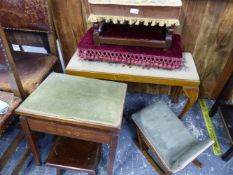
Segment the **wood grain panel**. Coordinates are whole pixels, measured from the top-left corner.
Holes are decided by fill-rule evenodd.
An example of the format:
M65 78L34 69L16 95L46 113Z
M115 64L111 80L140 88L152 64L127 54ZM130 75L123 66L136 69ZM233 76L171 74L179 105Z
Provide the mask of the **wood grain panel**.
M77 47L77 44L83 35L85 31L84 26L84 22L82 12L82 8L81 1L79 0L71 0L67 1L61 0L51 0L51 4L52 4L51 8L56 32L61 43L64 57L65 64L67 64L69 60L75 51Z
M217 98L220 94L224 87L227 82L228 80L229 82L230 77L233 73L233 48L230 56L224 68L224 69L219 77L218 76L217 87L216 85L212 92L212 96L213 98Z
M226 0L218 1L220 0L209 0L206 6L206 10L205 11L203 20L196 43L194 49L193 53L202 84L201 87L201 94L204 96L211 97L212 90L215 86L218 75L221 73L230 54L231 50L233 46L233 17L232 19L233 13L233 5L232 1Z
M181 26L180 27L182 31L181 33L182 37L183 48L184 50L189 52L193 52L194 49L196 44L197 44L197 39L199 34L200 28L202 24L205 10L206 8L206 4L209 2L206 0L194 0L196 1L190 0L184 0L183 3L183 21L183 25ZM182 17L181 15L181 19L182 21Z
M201 87L201 96L211 98L213 89L216 85L216 81L225 66L233 47L233 0L183 0L183 6L180 15L181 26L176 31L182 35L183 50L191 52L194 56L195 62L202 82ZM87 23L87 19L89 12L87 0L71 0L67 1L61 0L52 0L53 6L52 8L55 27L61 43L66 65L77 47L78 42L85 32L91 25ZM133 91L140 91L152 93L168 93L171 88L166 87L132 84L129 89Z

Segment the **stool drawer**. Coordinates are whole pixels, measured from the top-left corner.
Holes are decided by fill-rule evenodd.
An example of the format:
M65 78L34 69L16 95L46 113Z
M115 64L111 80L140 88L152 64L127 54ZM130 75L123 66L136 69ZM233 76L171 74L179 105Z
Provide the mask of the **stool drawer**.
M39 120L31 119L27 119L30 129L34 131L42 132L51 134L79 139L101 143L110 143L112 132L102 131L97 129L85 127L77 126L73 126L68 124L64 124L48 121Z

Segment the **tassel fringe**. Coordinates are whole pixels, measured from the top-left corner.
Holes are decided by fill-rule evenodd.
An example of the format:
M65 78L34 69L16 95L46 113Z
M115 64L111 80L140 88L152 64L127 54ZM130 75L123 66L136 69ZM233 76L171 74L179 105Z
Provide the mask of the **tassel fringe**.
M112 22L115 24L122 24L128 21L129 25L139 25L140 23L146 26L150 26L149 25L153 26L158 25L162 27L163 26L169 27L172 26L179 26L180 24L179 20L175 19L163 19L145 18L130 17L114 16L109 16L97 15L91 14L88 19L89 22L93 23L100 22L104 21L108 23L111 22Z

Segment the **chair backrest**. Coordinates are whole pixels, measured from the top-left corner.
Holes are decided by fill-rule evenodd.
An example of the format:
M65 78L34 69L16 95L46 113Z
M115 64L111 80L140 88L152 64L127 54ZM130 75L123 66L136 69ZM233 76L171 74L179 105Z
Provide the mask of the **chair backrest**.
M0 23L5 30L11 44L25 45L34 46L38 46L39 41L39 45L43 45L48 52L57 55L56 44L53 30L52 19L50 13L49 6L50 0L22 0L18 1L12 0L0 0Z
M15 63L10 50L8 43L7 38L4 32L0 24L0 65L2 70L3 68L5 72L6 70L9 76L9 82L11 86L12 92L17 96L22 98L22 99L26 98L26 94L24 90L18 73L16 68Z
M1 0L0 3L0 22L3 28L22 30L35 31L48 32L52 31L51 19L50 18L48 0L22 0L18 1L12 0Z

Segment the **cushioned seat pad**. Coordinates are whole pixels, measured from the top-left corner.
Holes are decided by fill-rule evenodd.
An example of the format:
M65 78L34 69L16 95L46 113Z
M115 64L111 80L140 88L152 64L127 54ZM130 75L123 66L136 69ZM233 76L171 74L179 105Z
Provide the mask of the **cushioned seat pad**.
M42 83L19 107L16 111L20 113L34 114L51 118L52 119L59 119L77 122L81 122L96 125L98 125L116 128L120 128L121 124L123 108L127 84L112 82L67 75L65 74L51 73Z
M175 173L183 168L189 163L193 160L202 152L210 146L213 142L209 140L202 142L197 141L189 132L185 126L177 117L168 107L162 100L145 108L137 113L133 115L133 119L137 126L148 141L161 158L163 162L171 172Z

